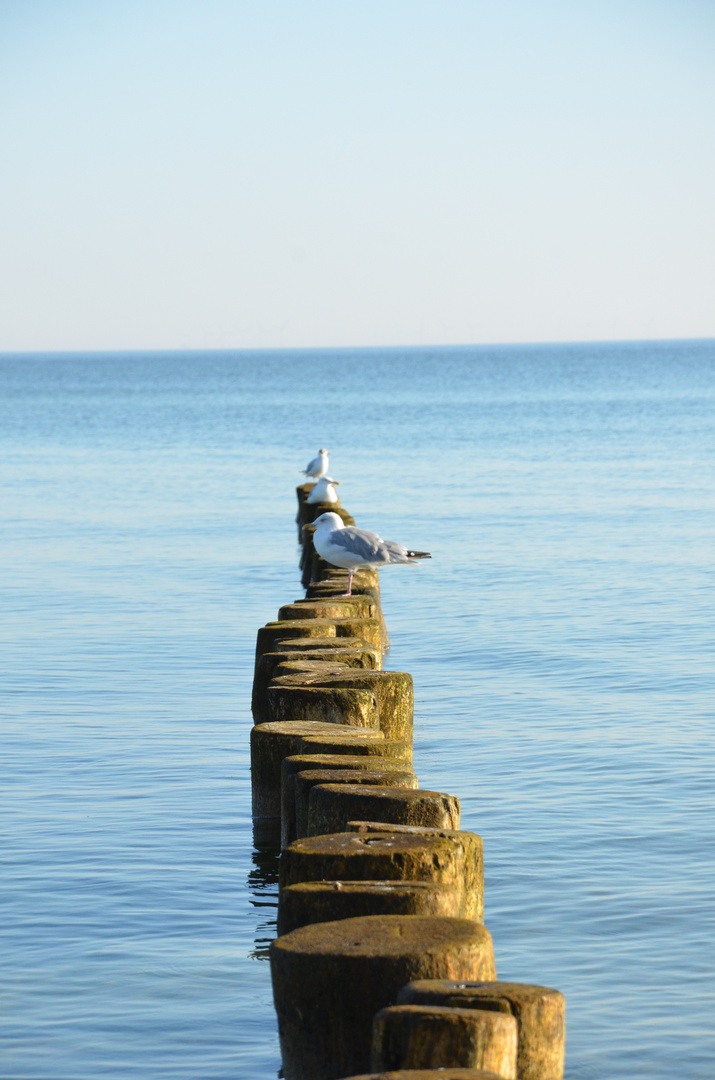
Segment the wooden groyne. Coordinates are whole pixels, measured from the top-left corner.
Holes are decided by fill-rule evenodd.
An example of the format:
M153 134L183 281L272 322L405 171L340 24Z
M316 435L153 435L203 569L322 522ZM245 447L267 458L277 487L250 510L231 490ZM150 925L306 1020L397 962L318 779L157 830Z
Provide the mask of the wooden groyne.
M566 1006L562 995L549 987L498 981L491 937L483 922L484 863L482 839L460 828L459 797L420 786L412 768L413 686L409 674L383 670L382 658L388 643L376 570L357 570L351 596L346 598L347 571L337 570L320 559L303 527L329 508L350 525L354 520L337 504L306 503L312 484L298 487L298 527L305 598L280 607L277 620L258 630L252 707L251 758L255 837L281 845L278 933L269 953L285 1080L412 1080L563 1080Z

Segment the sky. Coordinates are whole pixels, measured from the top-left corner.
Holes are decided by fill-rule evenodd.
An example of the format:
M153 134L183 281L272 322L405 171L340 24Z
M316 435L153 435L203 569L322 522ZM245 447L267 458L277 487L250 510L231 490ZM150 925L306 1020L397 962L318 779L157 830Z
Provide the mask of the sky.
M0 351L257 348L462 344L715 337L715 2L711 0L114 0L0 0Z

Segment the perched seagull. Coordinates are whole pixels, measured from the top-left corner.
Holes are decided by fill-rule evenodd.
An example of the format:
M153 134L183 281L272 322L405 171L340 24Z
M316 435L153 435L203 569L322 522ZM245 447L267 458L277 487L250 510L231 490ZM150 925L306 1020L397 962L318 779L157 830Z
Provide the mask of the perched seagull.
M338 497L334 485L339 485L339 481L336 481L326 475L321 477L313 487L308 496L306 501L308 504L325 503L337 503Z
M382 540L377 534L351 526L345 526L337 513L325 512L312 523L303 526L304 530L312 532L315 549L322 558L333 565L349 569L347 596L351 595L352 578L355 570L360 567L376 568L399 563L416 563L421 559L431 557L430 553L409 550L396 542Z
M318 479L327 473L329 465L329 451L321 448L319 451L318 456L311 460L304 472L307 477Z

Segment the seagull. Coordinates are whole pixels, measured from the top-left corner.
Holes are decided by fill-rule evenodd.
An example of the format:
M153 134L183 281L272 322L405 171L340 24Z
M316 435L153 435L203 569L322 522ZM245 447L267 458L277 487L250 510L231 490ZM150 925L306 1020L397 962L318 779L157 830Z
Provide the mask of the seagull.
M328 450L321 448L317 456L311 460L306 468L303 472L307 477L318 479L326 474L328 470L329 454Z
M312 488L306 500L307 504L326 503L337 503L338 497L334 485L339 485L339 482L326 475L320 478Z
M325 512L312 523L303 526L304 530L313 533L314 546L319 555L332 565L349 569L347 595L351 595L352 578L355 570L360 567L376 568L399 563L417 563L420 559L431 558L431 553L409 550L397 542L383 540L375 533L352 526L345 526L339 515L333 512Z

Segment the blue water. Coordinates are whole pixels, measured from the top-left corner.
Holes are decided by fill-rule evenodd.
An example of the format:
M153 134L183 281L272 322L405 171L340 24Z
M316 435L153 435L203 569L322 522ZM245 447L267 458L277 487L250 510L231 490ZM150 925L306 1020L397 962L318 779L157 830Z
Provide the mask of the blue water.
M280 1065L265 948L274 933L276 859L252 845L248 745L253 651L257 629L299 594L293 488L318 446L328 446L344 504L364 526L434 554L431 563L382 573L383 604L392 640L389 666L412 673L416 692L415 766L422 785L461 796L464 824L485 839L486 913L501 977L558 986L568 1003L567 1078L711 1080L715 1066L715 924L713 535L715 531L715 342L428 350L0 357L3 804L0 946L0 1075L4 1078L182 1077L188 1080L275 1080Z

